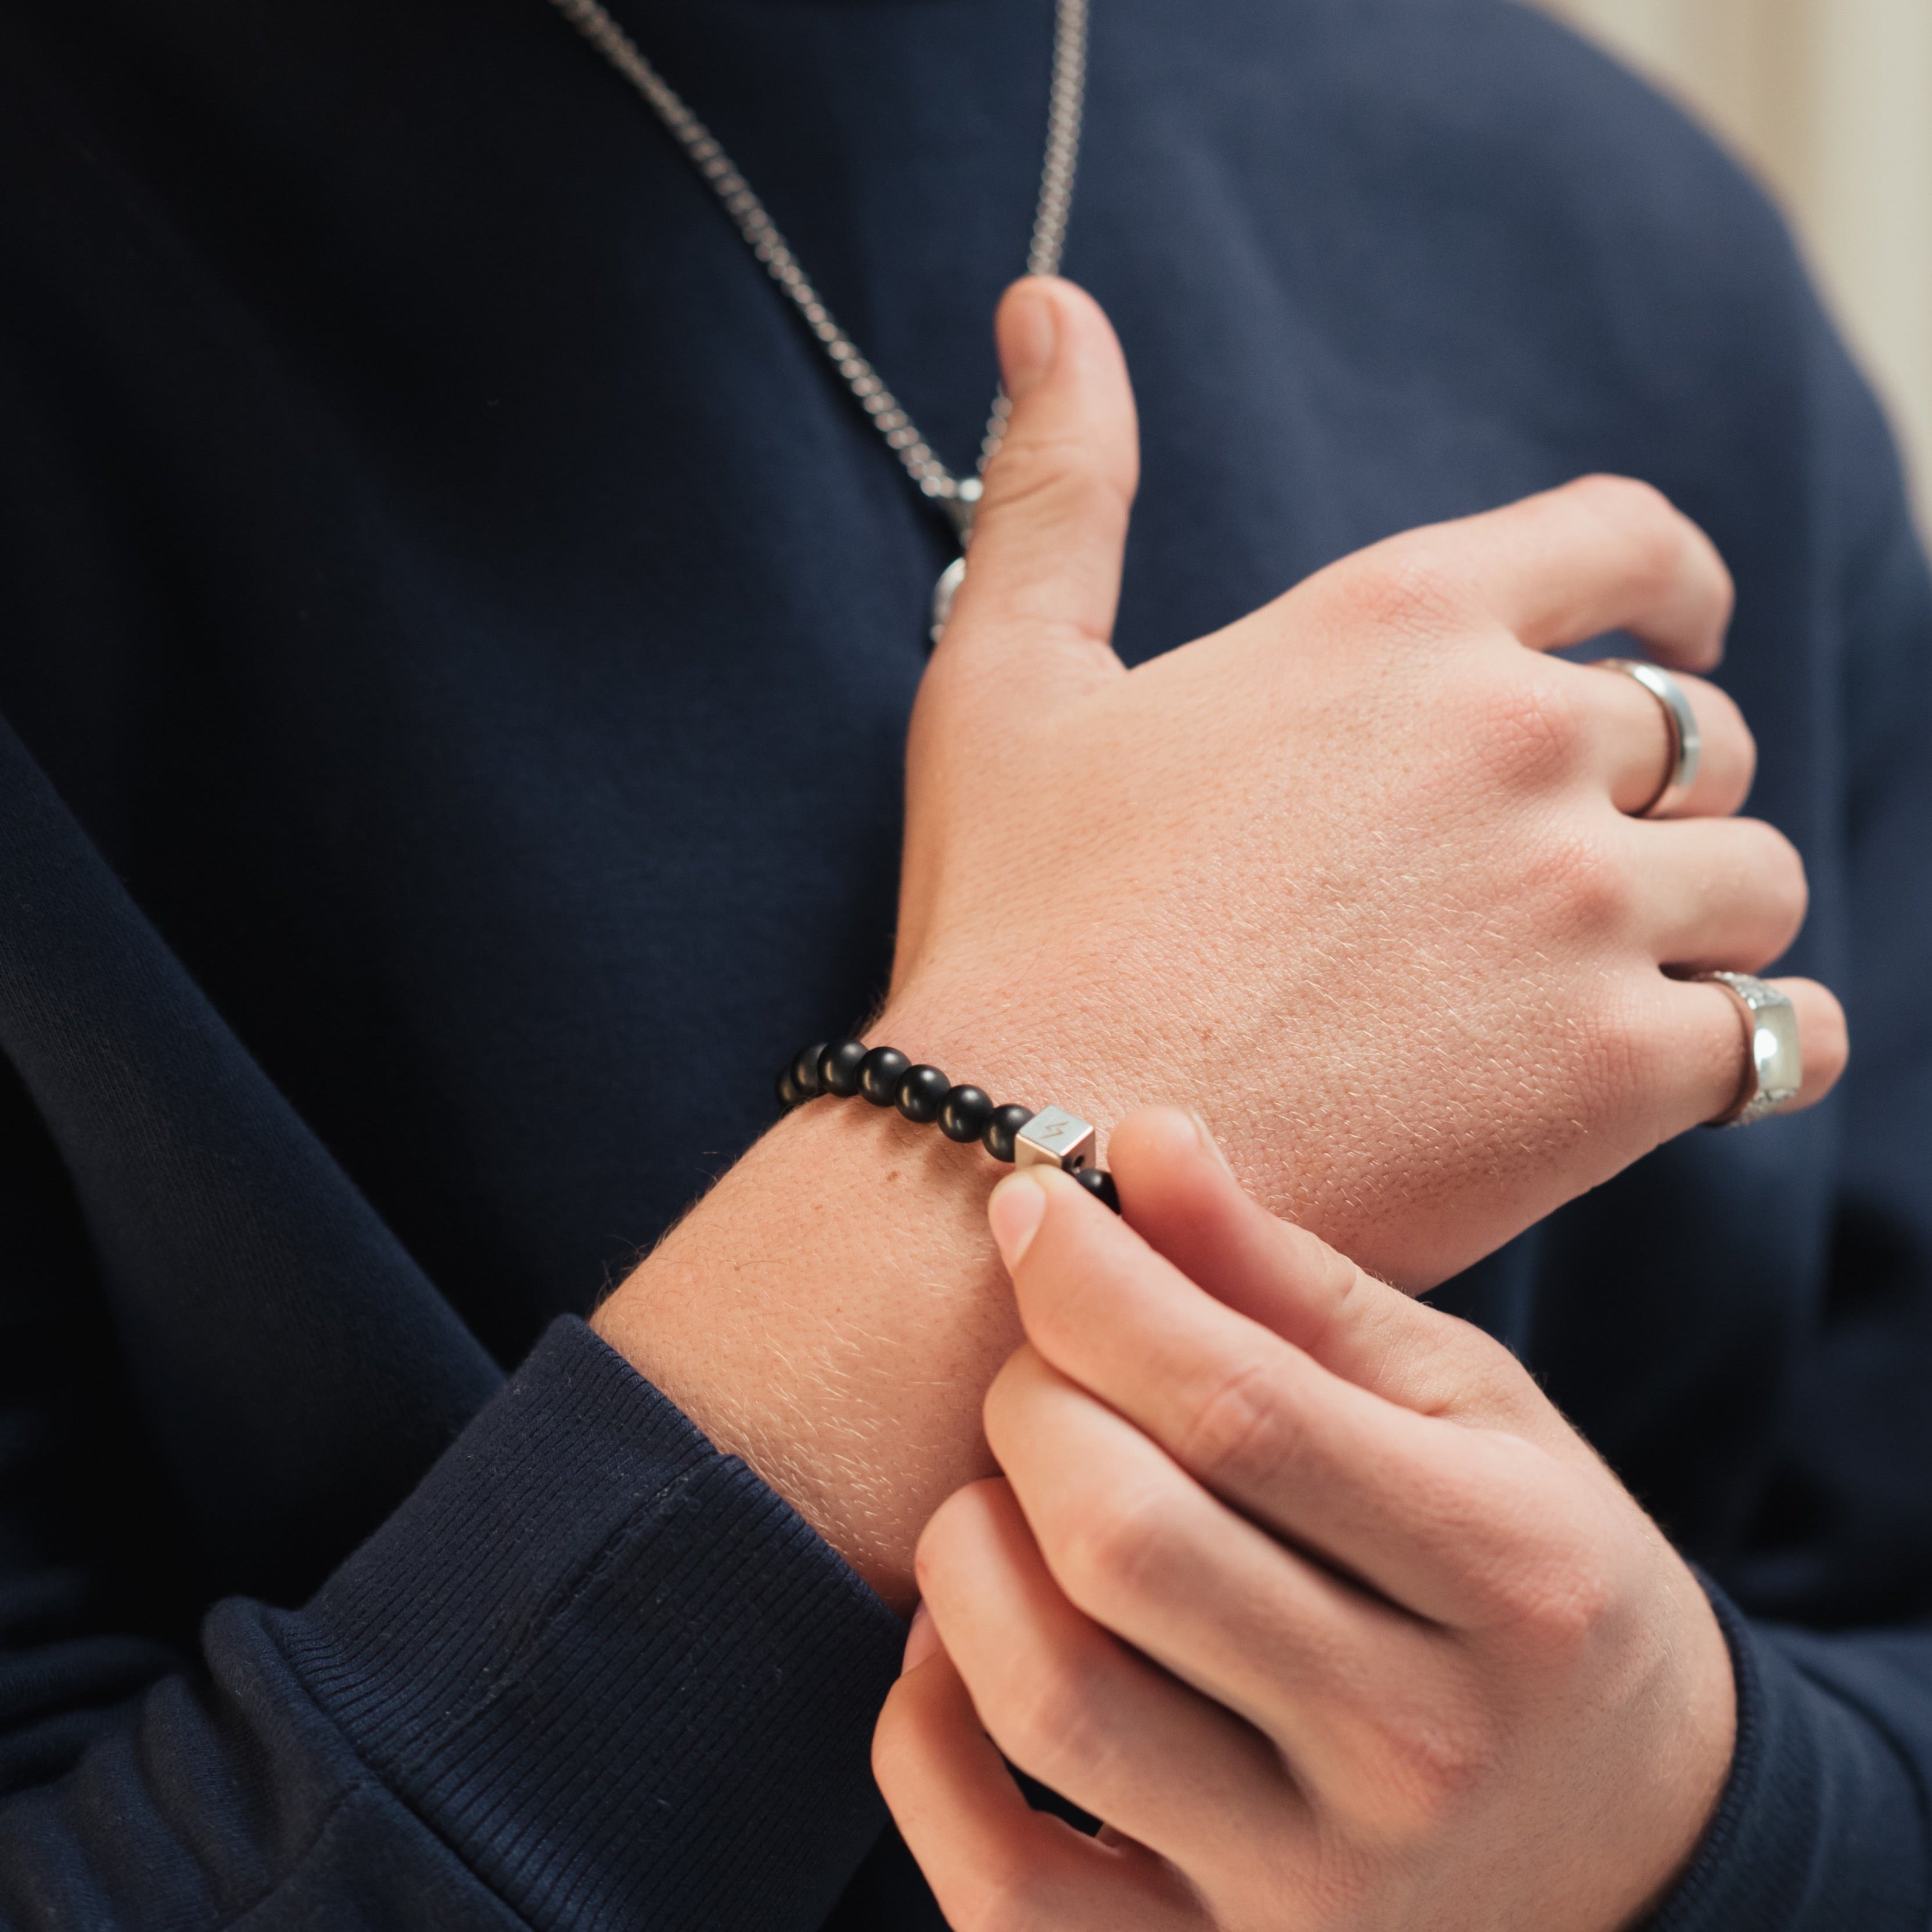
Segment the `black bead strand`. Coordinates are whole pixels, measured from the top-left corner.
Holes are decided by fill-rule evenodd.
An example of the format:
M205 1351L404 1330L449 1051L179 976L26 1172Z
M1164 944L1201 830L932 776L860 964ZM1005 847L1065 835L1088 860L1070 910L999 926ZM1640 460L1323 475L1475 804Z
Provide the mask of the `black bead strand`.
M1021 1102L996 1105L984 1090L968 1084L954 1084L943 1071L929 1064L913 1065L904 1054L886 1046L870 1048L856 1039L848 1038L805 1048L780 1072L774 1086L780 1107L788 1111L820 1096L845 1098L862 1096L876 1106L896 1106L903 1117L917 1125L937 1123L947 1138L962 1145L977 1140L992 1157L1006 1164L1016 1160L1018 1136L1037 1111ZM1076 1183L1118 1215L1121 1210L1113 1177L1102 1170L1087 1167L1072 1172Z
M883 1108L895 1106L899 1082L912 1064L906 1054L888 1046L872 1048L860 1066L860 1091L874 1106Z
M826 1046L820 1059L820 1090L824 1093L842 1099L855 1096L860 1090L860 1070L869 1052L863 1042L848 1038Z
M994 1108L982 1133L982 1144L994 1159L1010 1164L1015 1160L1016 1136L1037 1111L1022 1103L1010 1103Z
M995 1110L990 1096L974 1085L958 1084L951 1088L941 1108L938 1124L943 1133L950 1139L961 1144L980 1141Z
M1076 1171L1072 1177L1077 1184L1093 1195L1117 1215L1121 1212L1117 1187L1111 1174L1104 1170L1091 1167L1084 1167Z
M952 1084L940 1069L922 1064L910 1067L901 1078L895 1099L902 1116L917 1124L930 1124L938 1119Z
M822 1042L801 1051L794 1059L790 1070L793 1086L803 1100L818 1096L822 1090L819 1069L820 1058L828 1043Z

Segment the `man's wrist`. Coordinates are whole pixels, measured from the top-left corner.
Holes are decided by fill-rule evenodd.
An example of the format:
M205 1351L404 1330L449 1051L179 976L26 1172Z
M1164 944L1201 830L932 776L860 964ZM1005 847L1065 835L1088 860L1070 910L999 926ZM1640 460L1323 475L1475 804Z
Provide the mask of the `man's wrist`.
M865 1102L825 1101L802 1106L759 1142L598 1310L592 1326L725 1451L741 1456L806 1516L888 1601L910 1606L913 1544L931 1510L953 1489L988 1470L978 1412L983 1389L1019 1337L1009 1289L985 1226L986 1197L1004 1169L977 1148L961 1146Z
M1091 1121L1102 1131L1142 1098L1132 1094L1102 1015L1069 1017L1064 994L1040 1007L1008 988L990 992L972 980L933 977L896 992L863 1036L873 1044L890 1044L917 1062L937 1065L954 1081L980 1086L1000 1103L1020 1102L1036 1109L1057 1106Z

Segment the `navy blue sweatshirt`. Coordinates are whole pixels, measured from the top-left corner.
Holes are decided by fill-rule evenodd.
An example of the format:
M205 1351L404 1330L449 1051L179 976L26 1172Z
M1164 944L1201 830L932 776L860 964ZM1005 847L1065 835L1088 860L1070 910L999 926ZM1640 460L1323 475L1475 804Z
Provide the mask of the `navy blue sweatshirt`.
M937 1922L868 1782L866 1751L902 1628L797 1516L594 1340L578 1318L770 1119L771 1070L798 1042L852 1022L882 986L894 900L902 737L944 538L662 130L542 0L8 0L0 32L0 1924L14 1928L636 1928L910 1932ZM1114 317L1138 382L1146 456L1119 636L1130 662L1223 624L1366 542L1604 468L1651 479L1711 530L1741 586L1726 682L1762 744L1756 806L1804 850L1815 909L1790 964L1843 990L1856 1054L1841 1094L1803 1118L1673 1144L1441 1293L1510 1342L1712 1579L1738 1664L1743 1726L1723 1808L1661 1928L1924 1928L1932 1739L1932 601L1887 434L1760 196L1675 113L1548 23L1497 0L1101 0L1069 267ZM954 464L968 460L994 376L987 318L1024 248L1046 104L1048 0L623 0L617 10L737 157L845 322Z

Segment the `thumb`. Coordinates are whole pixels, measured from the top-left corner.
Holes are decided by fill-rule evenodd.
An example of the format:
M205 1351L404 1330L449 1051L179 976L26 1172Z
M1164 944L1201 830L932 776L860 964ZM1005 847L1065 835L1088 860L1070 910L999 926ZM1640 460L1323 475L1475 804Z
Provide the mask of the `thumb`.
M1050 676L1072 665L1090 671L1096 654L1117 670L1111 647L1126 526L1138 476L1138 440L1132 397L1119 344L1100 307L1082 290L1058 278L1029 277L1012 285L1000 302L995 326L1006 387L1012 406L1006 434L988 469L974 525L967 574L934 658L1006 670L1031 667Z

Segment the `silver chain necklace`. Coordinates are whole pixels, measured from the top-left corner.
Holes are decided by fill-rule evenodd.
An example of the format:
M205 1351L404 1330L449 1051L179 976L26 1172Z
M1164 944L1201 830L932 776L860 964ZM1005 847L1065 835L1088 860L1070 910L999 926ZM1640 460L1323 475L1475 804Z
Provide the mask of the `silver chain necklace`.
M869 362L833 317L754 192L713 136L597 0L552 0L559 10L643 97L715 194L765 271L793 304L920 492L947 512L962 550L934 588L932 635L936 642L964 572L964 558L986 466L1004 439L1012 406L1002 388L994 398L974 475L960 478L940 459ZM1088 0L1058 0L1045 158L1027 267L1029 274L1057 274L1061 260L1078 156L1085 84Z

